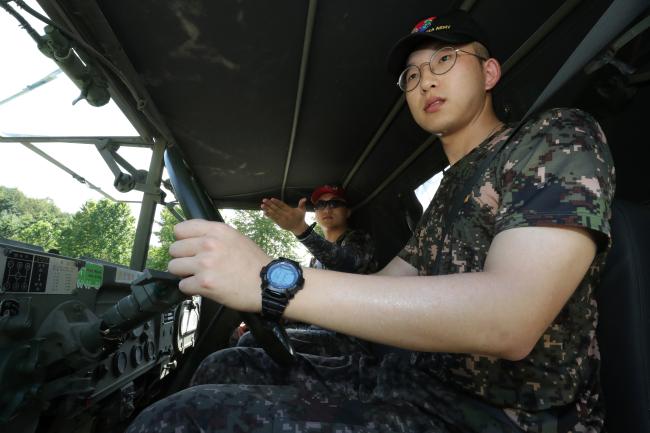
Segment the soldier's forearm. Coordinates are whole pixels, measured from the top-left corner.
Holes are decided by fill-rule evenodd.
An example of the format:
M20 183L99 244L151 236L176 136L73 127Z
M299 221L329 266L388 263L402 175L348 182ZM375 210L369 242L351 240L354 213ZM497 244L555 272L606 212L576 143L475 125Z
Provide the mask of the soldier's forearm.
M436 276L417 276L395 277L376 275L367 276L305 269L305 286L290 303L284 314L288 317L368 340L413 350L482 354L515 360L527 355L562 308L584 276L595 254L595 244L587 234L564 228L515 228L499 234L493 243L484 272Z

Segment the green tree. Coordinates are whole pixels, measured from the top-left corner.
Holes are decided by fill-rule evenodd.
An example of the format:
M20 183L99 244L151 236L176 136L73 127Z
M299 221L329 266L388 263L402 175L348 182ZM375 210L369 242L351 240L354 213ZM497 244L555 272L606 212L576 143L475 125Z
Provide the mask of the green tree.
M281 229L269 219L263 216L262 211L236 210L231 213L225 213L226 222L254 241L268 254L273 257L282 256L299 260L294 250L298 246L295 237L291 233ZM153 232L158 238L160 245L150 247L148 252L147 267L153 269L166 270L168 263L171 258L168 252L170 246L175 240L173 233L173 226L179 222L167 209L163 209L160 221L155 221L161 229Z
M263 215L262 211L242 210L235 210L232 215L226 219L226 222L233 226L239 231L250 238L266 252L270 257L284 257L299 260L295 251L297 246L297 242L293 234L280 228L271 220Z
M69 214L64 213L49 199L38 199L26 197L23 193L14 188L0 187L0 236L3 237L41 246L46 249L58 248L58 240L61 232L68 224L71 218Z
M23 224L23 222L20 215L15 214L9 211L0 211L0 236L9 239L16 239L16 235L20 233L20 229Z
M19 237L21 241L25 242L29 244L39 245L46 250L57 249L58 247L58 241L61 235L62 227L58 226L57 224L47 220L39 220L35 221L32 221L31 224L24 226Z
M68 256L79 257L85 256L125 265L129 264L135 231L135 219L131 214L126 203L116 203L106 199L98 201L87 201L73 217L71 222L61 233L59 244L61 253Z
M171 244L175 240L172 227L180 221L166 208L161 211L161 220L156 222L160 228L158 231L154 231L154 233L158 238L160 245L158 246L150 246L147 259L147 268L166 271L168 262L171 258L168 251ZM182 215L182 211L178 210L177 211Z

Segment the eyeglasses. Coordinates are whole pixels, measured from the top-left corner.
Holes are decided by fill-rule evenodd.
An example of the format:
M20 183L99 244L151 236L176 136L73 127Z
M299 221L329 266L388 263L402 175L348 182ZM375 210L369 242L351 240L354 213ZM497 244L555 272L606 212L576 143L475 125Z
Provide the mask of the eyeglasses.
M339 199L333 199L329 200L318 200L314 205L314 209L317 210L322 210L326 208L334 209L337 208L342 207L346 207L347 205L348 204L344 201Z
M443 47L433 52L429 62L419 66L415 65L408 65L404 71L399 76L397 84L400 89L405 92L409 92L416 88L420 81L421 77L421 66L427 64L431 73L435 75L442 75L450 71L456 63L457 57L459 52L466 54L472 55L484 61L489 59L474 53L451 47Z

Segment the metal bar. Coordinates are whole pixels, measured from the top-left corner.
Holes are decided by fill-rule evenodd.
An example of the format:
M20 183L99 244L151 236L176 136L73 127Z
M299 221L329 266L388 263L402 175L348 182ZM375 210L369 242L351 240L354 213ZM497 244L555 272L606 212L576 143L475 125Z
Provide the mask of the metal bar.
M150 162L146 183L148 191L157 191L157 193L151 192L144 192L135 237L130 264L131 269L142 270L145 268L148 249L155 215L156 205L161 199L159 187L161 183L164 164L164 153L166 145L164 141L159 141L154 144L152 156Z
M502 74L504 74L508 71L523 58L546 36L576 7L581 3L581 0L568 0L561 5L530 37L512 54L502 66Z
M650 25L650 14L622 35L611 45L611 49L616 53L617 52L630 41L647 29Z
M48 143L52 142L89 144L93 145L100 144L112 143L127 147L139 147L150 148L154 145L145 141L141 137L119 136L110 137L90 136L17 136L0 136L0 143L20 143L24 142L37 143Z
M647 8L647 0L639 0L631 1L615 0L596 23L549 83L531 106L525 116L535 111L569 79L583 67L610 42L608 36L618 34Z
M439 137L436 135L431 135L404 161L370 194L360 203L353 208L353 211L367 204L382 191L388 185L396 178L421 154L433 144L433 142Z
M109 168L113 175L116 179L123 173L114 159L109 149L107 149L105 145L101 144L97 144L96 147L101 156Z
M460 7L458 8L464 11L469 12L473 7L477 1L478 0L464 0Z
M405 97L403 93L396 102L387 116L379 127L359 158L357 160L343 182L342 186L346 188L361 166L378 143L380 139L404 105Z
M36 147L32 144L28 142L21 142L21 144L53 164L64 171L72 176L76 180L83 184L87 185L91 189L96 191L101 194L108 199L115 202L134 203L141 203L138 201L128 201L118 200L114 198L105 192L99 187L93 184L89 181L75 172L70 169L46 153Z
M0 105L7 103L25 94L30 92L51 81L52 81L62 72L61 69L57 69L39 80L31 84L27 85L24 89L17 93L7 98L0 101Z
M168 203L164 205L167 209L177 220L179 222L185 221L185 218L175 209L175 205L172 203Z
M127 171L135 177L137 176L138 172L138 170L134 167L123 157L116 151L118 150L112 150L112 149L109 151L116 163Z
M642 73L639 73L631 75L627 77L627 83L630 84L639 84L648 81L650 81L650 72L646 72Z
M306 74L307 69L313 31L317 6L317 0L310 0L308 10L300 69L292 127L288 151L285 166L281 190L281 200L284 200L287 180L292 158L299 118L300 114Z
M54 26L76 43L79 48L92 55L98 62L95 66L104 72L104 76L109 82L112 97L121 109L130 113L129 120L142 136L150 138L156 131L170 143L174 142L173 136L153 102L126 54L120 49L121 45L96 3L84 1L67 2L65 10L58 2L43 2L39 3L48 16L52 18L55 22L37 12L20 0L14 0L28 13L46 23ZM101 40L102 49L110 51L105 55L86 42L78 27L79 22L83 22L92 29L93 34ZM58 23L65 23L66 28L59 27ZM70 9L74 9L74 13L70 13ZM105 73L110 70L112 74ZM107 59L107 54L112 60Z
M42 39L38 32L34 30L23 16L10 6L8 1L0 1L0 6L4 9L18 21L20 25L38 45L41 43Z
M165 165L174 190L174 194L180 205L186 218L203 218L212 221L224 222L223 218L212 202L205 189L201 187L198 180L193 176L183 159L179 149L175 146L167 149L165 153Z

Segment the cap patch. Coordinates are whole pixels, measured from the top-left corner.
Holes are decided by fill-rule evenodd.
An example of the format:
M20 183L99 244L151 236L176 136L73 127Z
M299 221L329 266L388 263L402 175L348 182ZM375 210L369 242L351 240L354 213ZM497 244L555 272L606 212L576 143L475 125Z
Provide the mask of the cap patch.
M438 17L434 17L430 17L423 20L418 23L413 29L410 33L421 33L445 30L450 32L452 26L448 24L434 26L433 22Z
M411 33L419 33L429 31L431 30L429 30L432 26L433 21L438 17L433 16L422 20L416 24L414 28L412 29Z

